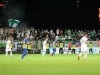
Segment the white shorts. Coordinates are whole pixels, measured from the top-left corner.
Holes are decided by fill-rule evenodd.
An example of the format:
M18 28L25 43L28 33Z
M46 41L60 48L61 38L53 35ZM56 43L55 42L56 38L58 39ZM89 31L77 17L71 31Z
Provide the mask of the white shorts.
M81 47L81 51L87 51L87 46L86 45L82 45Z
M44 46L43 50L46 51L46 48Z
M50 50L50 54L54 53L53 52L53 50Z
M6 48L6 51L11 51L11 48Z

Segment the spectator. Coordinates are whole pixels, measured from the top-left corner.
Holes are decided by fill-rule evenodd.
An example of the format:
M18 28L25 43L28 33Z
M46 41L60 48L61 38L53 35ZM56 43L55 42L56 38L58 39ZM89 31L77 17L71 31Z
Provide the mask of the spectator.
M56 31L56 35L60 36L59 35L59 27Z
M21 34L21 40L24 39L24 31L22 31Z
M15 40L17 40L17 34L14 30L14 32L12 36L14 39Z
M53 33L53 29L50 30L50 35L54 34Z
M35 38L31 35L33 34L30 35L30 40L33 41L34 39Z
M68 36L71 36L71 30L69 28L67 31Z
M63 34L62 28L59 32L60 32L60 35L64 35Z
M55 37L57 41L59 38L59 36L57 35Z
M19 31L17 34L17 40L20 41L21 40L21 36L20 38L21 34Z
M73 31L71 35L72 39L75 39L75 35L76 36L74 32Z

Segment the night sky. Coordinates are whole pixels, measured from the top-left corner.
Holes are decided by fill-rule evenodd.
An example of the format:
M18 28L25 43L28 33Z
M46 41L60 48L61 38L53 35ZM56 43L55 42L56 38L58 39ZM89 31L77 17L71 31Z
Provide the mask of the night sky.
M6 17L2 18L6 20L9 18L16 18L21 20L21 24L19 25L25 25L29 27L33 27L43 29L41 28L47 29L45 28L49 29L53 28L52 29L58 28L63 29L68 28L73 29L71 28L76 29L99 29L98 25L100 25L100 22L98 20L98 8L100 5L100 0L81 0L79 1L79 5L77 9L77 0L20 0L12 1L14 0L9 0L9 3L8 1L7 6L5 10ZM7 10L13 7L11 6L17 7L20 12L21 13L17 12L17 14L15 11L16 16L13 15L9 17L8 15L7 17L7 12L10 12Z

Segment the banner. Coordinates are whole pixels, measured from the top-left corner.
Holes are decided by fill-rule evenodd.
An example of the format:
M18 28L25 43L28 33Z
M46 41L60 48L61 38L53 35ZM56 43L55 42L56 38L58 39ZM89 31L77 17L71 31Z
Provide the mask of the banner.
M9 27L17 27L20 22L19 20L13 19L8 19L9 25Z

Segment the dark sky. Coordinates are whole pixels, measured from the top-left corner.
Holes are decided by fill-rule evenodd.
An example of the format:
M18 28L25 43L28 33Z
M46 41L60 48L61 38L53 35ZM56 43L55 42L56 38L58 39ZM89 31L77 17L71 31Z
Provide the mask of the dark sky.
M79 4L79 8L77 8L77 0L17 0L15 3L13 0L12 4L10 4L6 10L12 6L17 6L17 8L18 8L20 12L17 16L13 17L14 18L18 18L23 21L22 25L24 25L24 24L30 27L32 26L36 28L45 28L49 29L54 28L52 29L58 28L62 29L67 28L72 28L76 29L74 28L81 29L97 29L100 24L100 22L98 20L98 8L100 5L100 1L98 0L80 0ZM7 2L10 3L10 2L11 1ZM11 19L11 16L10 17Z

